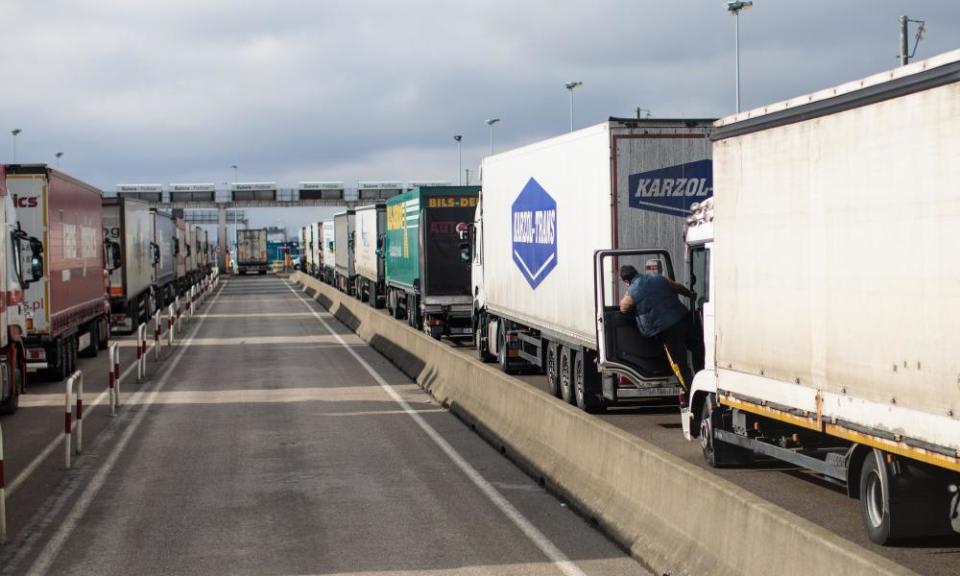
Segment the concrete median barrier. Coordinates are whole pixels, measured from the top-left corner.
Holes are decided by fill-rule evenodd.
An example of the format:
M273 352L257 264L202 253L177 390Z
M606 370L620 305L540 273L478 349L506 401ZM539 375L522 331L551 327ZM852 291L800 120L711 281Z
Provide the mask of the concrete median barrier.
M668 453L478 361L472 361L441 343L299 271L290 277L320 303L450 409L479 430L529 472L542 478L549 488L571 501L585 515L594 519L614 539L655 574L769 574L807 576L812 574L879 575L914 573Z

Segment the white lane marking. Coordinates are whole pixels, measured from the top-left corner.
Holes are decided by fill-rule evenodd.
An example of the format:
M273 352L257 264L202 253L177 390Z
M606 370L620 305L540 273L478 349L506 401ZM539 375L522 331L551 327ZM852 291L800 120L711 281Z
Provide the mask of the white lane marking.
M371 376L390 397L395 401L470 480L535 546L541 550L557 569L567 576L586 576L584 572L574 563L515 507L444 439L433 427L396 392L392 386L349 345L337 334L326 320L313 309L308 300L304 299L288 282L284 281L292 293L312 312L314 317L321 323Z
M58 433L54 438L19 474L7 488L7 498L11 497L18 487L24 483L36 470L51 453L63 444L63 433ZM88 419L95 408L102 403L109 393L109 389L100 393L86 408L84 416ZM122 384L124 380L137 366L135 359L131 359L131 364L121 373L120 382ZM153 349L154 345L152 342L148 348L148 352ZM57 396L62 399L62 394Z
M131 399L136 403L144 403L143 409L136 413L105 461L85 488L66 517L60 524L57 530L37 556L27 573L29 575L39 575L46 574L82 518L105 483L108 476L112 471L125 447L139 427L148 412L152 401L164 386L189 347L189 343L198 332L203 323L202 319L193 326L189 338L170 361L164 365L162 375L149 393L144 389L137 391ZM220 289L211 300L209 306L213 305L228 282L223 282ZM145 395L149 397L144 401L140 400Z

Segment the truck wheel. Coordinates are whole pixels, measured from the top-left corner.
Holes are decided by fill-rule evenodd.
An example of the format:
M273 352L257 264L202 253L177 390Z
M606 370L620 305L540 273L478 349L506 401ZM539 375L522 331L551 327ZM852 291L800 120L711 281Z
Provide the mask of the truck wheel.
M548 392L555 397L561 397L559 374L559 346L557 342L553 341L548 341L546 350L545 369L546 378L548 386Z
M721 467L729 465L749 465L752 461L753 453L738 446L732 446L716 440L713 435L714 428L720 424L720 415L716 401L715 395L711 393L704 397L701 413L700 436L699 436L704 459L710 467Z
M111 336L111 327L109 321L102 319L98 321L98 329L94 336L99 339L98 343L99 349L107 349Z
M574 387L576 403L579 408L589 413L600 413L605 411L605 406L599 384L600 377L593 368L592 363L586 361L586 352L576 354L574 365Z
M99 344L100 320L98 319L89 324L88 333L90 336L90 343L83 351L79 353L79 356L84 357L96 357L99 351Z
M441 340L444 332L444 325L433 325L429 327L429 334L433 339L437 340Z
M17 354L11 369L11 377L9 380L9 390L4 390L4 399L0 405L0 414L14 414L18 409L20 392L23 386L22 377L22 373L20 369L20 360Z
M78 359L78 349L79 339L75 334L67 339L67 368L68 366L67 375L68 377L76 371Z
M510 367L507 347L506 342L506 334L507 330L505 321L501 319L498 323L497 336L497 358L499 366L502 372L509 374L512 374L516 371Z
M50 354L50 349L47 350L47 356L48 362L52 355L56 361L54 366L49 366L46 372L47 379L53 381L62 381L68 376L67 367L68 358L67 349L67 340L61 339L53 344L54 354Z
M573 376L573 368L575 352L566 346L560 346L559 374L559 378L561 394L562 399L571 404L575 404Z
M891 540L890 483L886 467L879 462L882 457L880 452L874 451L864 459L860 480L860 500L862 518L868 537L874 542L883 546Z
M489 363L495 361L496 357L490 353L486 335L488 332L488 323L484 314L478 321L474 336L475 346L477 350L479 360L485 363Z

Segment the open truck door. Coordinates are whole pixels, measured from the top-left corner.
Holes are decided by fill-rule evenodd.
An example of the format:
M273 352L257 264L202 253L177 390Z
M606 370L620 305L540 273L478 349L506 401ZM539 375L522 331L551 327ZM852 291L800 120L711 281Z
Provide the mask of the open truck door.
M638 270L666 274L671 280L675 277L672 260L667 250L637 249L611 250L597 250L594 255L595 304L598 353L598 367L603 375L618 378L626 377L638 390L639 394L631 394L632 397L678 397L683 391L666 355L664 347L659 339L642 336L637 328L635 315L621 312L619 306L619 297L624 291L618 288L618 265L639 262ZM604 378L604 396L608 398L617 387L609 378Z

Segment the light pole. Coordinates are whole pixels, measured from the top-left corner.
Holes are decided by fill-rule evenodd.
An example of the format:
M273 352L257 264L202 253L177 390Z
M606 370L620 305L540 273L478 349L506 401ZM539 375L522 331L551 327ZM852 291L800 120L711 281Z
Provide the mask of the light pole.
M728 0L726 7L728 11L734 15L736 19L735 31L736 41L736 112L740 113L740 54L739 31L739 15L742 10L750 9L753 5L753 1Z
M238 166L235 164L230 166L233 169L234 173L234 182L235 184L238 180Z
M496 117L485 120L486 124L490 127L490 154L492 155L494 152L494 125L501 121L500 117Z
M911 19L906 15L899 16L900 38L900 61L901 65L907 65L914 56L916 52L919 41L924 37L926 30L925 21L921 20ZM919 25L916 32L915 41L912 52L909 49L909 23L914 23Z
M17 161L17 137L23 130L19 128L14 128L16 129L11 130L13 145L13 162L16 163Z
M56 162L58 169L60 166L60 161L61 157L65 154L62 152L56 152L55 154Z
M565 83L565 88L569 91L570 99L569 115L570 131L571 133L574 129L574 90L582 85L582 81L573 81Z
M463 179L462 170L462 150L461 145L462 135L453 135L454 140L457 142L458 156L458 184L462 186L462 177Z

